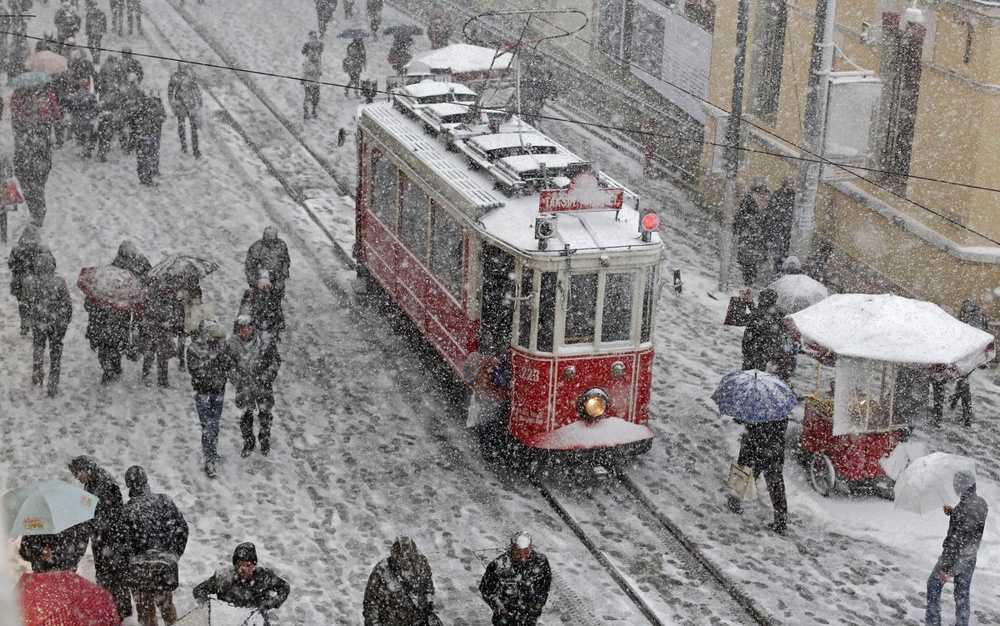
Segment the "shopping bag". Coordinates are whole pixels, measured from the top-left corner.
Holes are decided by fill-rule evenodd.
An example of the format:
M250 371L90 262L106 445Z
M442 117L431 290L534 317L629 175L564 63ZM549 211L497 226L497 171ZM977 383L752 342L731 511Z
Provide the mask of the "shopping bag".
M4 183L3 192L3 204L10 210L16 210L18 205L22 204L25 202L18 183L15 178L10 178Z
M202 321L210 319L216 319L217 304L213 303L206 303L197 302L185 305L184 324L184 329L185 333L193 333L199 329Z
M177 558L173 555L151 550L150 551L132 556L129 562L126 579L127 584L130 589L147 592L174 591L178 586L178 565Z
M743 298L742 296L731 296L724 321L724 325L733 326L746 326L749 322L752 316L752 302Z
M744 466L733 460L730 467L729 475L727 479L727 486L735 496L744 501L752 501L758 498L755 476L751 468Z

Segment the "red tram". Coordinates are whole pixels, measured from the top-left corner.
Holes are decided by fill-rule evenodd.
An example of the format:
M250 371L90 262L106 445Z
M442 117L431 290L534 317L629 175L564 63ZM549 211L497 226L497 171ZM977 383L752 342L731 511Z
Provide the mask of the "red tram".
M356 198L356 255L359 277L388 294L473 392L469 425L501 424L505 432L530 448L553 450L599 450L629 453L648 451L653 435L648 425L653 348L662 242L656 232L657 216L638 210L639 198L571 152L513 116L504 119L476 108L463 84L425 81L394 91L392 100L363 105L357 111L358 192ZM442 118L442 104L469 109L464 117Z

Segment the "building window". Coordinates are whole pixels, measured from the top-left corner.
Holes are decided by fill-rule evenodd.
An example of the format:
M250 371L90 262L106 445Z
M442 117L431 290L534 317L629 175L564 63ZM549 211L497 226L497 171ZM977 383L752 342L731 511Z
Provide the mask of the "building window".
M432 203L432 209L434 218L431 257L432 268L435 274L455 296L461 296L462 290L464 247L464 234L462 229L447 213L443 208L436 203Z
M787 18L787 8L784 0L764 0L758 4L753 37L750 82L749 113L764 122L773 126L777 123L777 119Z
M401 237L417 257L421 259L426 259L428 249L429 225L429 197L410 179L403 176L402 195L402 204L400 233Z
M384 155L378 152L374 152L372 157L374 174L371 186L371 207L374 212L383 219L390 230L395 230L398 202L398 170Z
M905 194L911 158L921 74L921 55L925 31L922 25L901 22L899 14L885 13L883 17L883 28L881 75L883 83L876 129L874 150L876 175L880 182L896 193Z

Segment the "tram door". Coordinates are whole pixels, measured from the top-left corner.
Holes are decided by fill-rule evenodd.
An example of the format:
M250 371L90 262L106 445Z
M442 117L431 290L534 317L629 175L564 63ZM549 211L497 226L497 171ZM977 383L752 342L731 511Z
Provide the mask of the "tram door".
M513 277L515 264L513 257L497 247L486 244L482 251L483 277L481 319L479 342L481 352L498 358L506 364L511 342L513 323L515 285Z

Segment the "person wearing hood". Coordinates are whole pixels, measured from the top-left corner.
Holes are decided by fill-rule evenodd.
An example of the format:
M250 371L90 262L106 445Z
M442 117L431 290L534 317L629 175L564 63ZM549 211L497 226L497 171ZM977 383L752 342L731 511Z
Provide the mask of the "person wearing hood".
M8 264L11 275L9 293L17 299L20 319L20 329L21 335L28 335L31 331L28 303L24 296L23 286L26 278L34 273L37 260L41 256L52 256L48 248L42 243L40 227L33 223L29 223L25 227L20 236L16 245L11 248Z
M766 371L768 364L773 361L779 364L784 363L787 352L785 347L787 334L782 323L784 313L777 307L777 292L770 288L765 288L759 293L758 302L746 327L742 340L742 354L743 358L742 369ZM782 379L787 378L786 373L781 371Z
M370 575L364 594L363 607L364 626L439 626L441 622L434 612L434 587L431 570L428 561L408 536L398 536L393 543L388 557L377 564Z
M270 226L265 228L262 239L252 244L247 253L245 263L245 274L249 287L242 296L239 314L250 315L257 330L273 333L276 339L285 327L282 305L286 281L289 276L290 261L287 246L278 236L276 228Z
M533 548L530 536L521 531L511 537L510 546L506 551L489 564L479 586L482 597L493 611L492 626L535 626L547 601L551 580L551 571L547 558Z
M59 44L64 44L69 39L74 38L79 31L81 26L81 20L75 7L70 4L69 0L63 0L60 7L55 13L54 22L57 29L56 37Z
M231 378L236 390L236 406L243 411L240 424L244 445L241 455L245 458L251 455L259 438L261 453L266 456L270 450L270 432L272 417L271 409L274 405L273 383L277 375L281 362L274 337L268 333L257 331L250 316L240 314L235 321L234 336L229 340L235 359L235 366L232 370ZM256 440L253 432L254 414L256 408L259 430Z
M941 554L927 582L927 602L925 620L926 626L941 626L941 607L940 602L942 590L949 578L953 578L956 616L956 626L968 626L971 612L970 589L988 513L988 506L985 500L976 494L976 480L974 474L958 471L953 478L953 485L956 493L961 498L955 507L945 505L942 510L950 519Z
M62 570L75 572L86 553L91 534L90 522L83 522L54 534L27 535L22 537L18 551L19 556L30 564L33 572L37 573Z
M733 222L733 233L736 238L736 260L741 269L745 287L752 287L756 280L759 266L766 259L769 236L767 231L768 217L767 211L770 195L765 177L755 177L749 191L744 195Z
M202 324L187 353L187 365L195 395L195 404L202 430L201 442L204 460L204 469L207 476L213 479L216 475L218 427L223 410L225 389L231 371L237 362L230 345L226 340L226 330L213 320L205 320Z
M140 626L157 626L156 610L159 610L165 624L171 624L177 621L177 612L173 602L172 592L176 585L176 563L185 551L189 533L188 525L179 509L168 495L151 491L145 471L141 466L132 466L126 471L125 482L129 492L129 500L125 507L131 534L133 559L132 568L140 567L148 560L172 560L172 576L167 577L151 572L144 589L133 588L137 615Z
M131 551L130 533L120 488L110 473L98 466L96 460L89 456L77 456L70 461L69 468L73 476L82 483L85 490L98 498L91 524L91 538L97 584L106 589L113 595L119 618L123 620L132 614L131 594L126 582Z
M100 64L101 46L102 39L108 29L106 13L100 8L95 0L86 0L85 24L84 28L87 39L87 47L91 50L94 64Z
M213 594L217 599L238 607L258 609L264 617L265 624L269 624L268 611L279 608L285 601L290 591L290 585L270 569L258 565L255 545L249 541L238 545L234 551L231 565L219 569L208 579L197 585L192 592L199 605L207 602Z
M73 306L65 280L55 274L56 263L50 254L41 254L36 261L35 272L27 277L24 282L24 298L28 305L29 322L33 335L33 359L32 384L38 386L44 385L44 356L46 345L48 345L50 366L47 393L49 397L54 397L58 394L63 346L63 340L72 317Z

